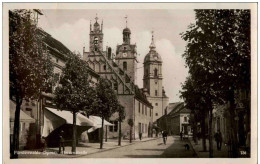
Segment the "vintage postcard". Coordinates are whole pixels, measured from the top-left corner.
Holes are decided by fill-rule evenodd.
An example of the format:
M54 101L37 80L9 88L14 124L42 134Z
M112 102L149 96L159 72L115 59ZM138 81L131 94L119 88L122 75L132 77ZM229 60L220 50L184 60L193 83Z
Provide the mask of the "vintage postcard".
M72 158L78 163L92 162L97 163L130 163L142 161L152 163L162 162L167 163L257 163L257 157L257 44L257 3L3 3L3 92L3 145L3 163L26 163L33 162L54 163L58 162L69 163Z

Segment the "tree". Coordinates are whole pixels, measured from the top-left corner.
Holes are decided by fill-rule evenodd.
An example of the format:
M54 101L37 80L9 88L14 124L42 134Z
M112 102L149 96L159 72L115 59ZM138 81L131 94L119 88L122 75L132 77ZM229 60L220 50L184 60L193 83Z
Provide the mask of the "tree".
M118 110L117 108L118 116L119 128L119 132L118 145L121 146L121 140L122 136L121 129L121 124L125 118L126 112L125 114L124 106L123 106L120 104L118 104Z
M203 94L203 90L204 91L200 84L201 84L199 80L198 83L194 80L197 80L191 76L188 76L184 84L182 85L181 98L183 98L184 99L186 108L190 109L194 115L194 123L197 124L197 121L200 121L201 125L202 145L203 151L207 151L206 144L206 134L205 136L206 131L206 127L205 123L207 108L206 108L208 105L205 100L206 100L208 95Z
M86 62L80 59L80 57L76 55L70 55L67 60L66 63L65 67L63 68L58 87L55 90L55 96L54 101L57 106L60 110L66 110L72 112L73 116L73 123L72 146L72 154L76 154L77 129L76 122L76 117L77 113L81 110L85 110L87 114L90 107L91 102L92 103L94 95L94 90L88 74L89 70Z
M100 149L104 148L103 147L103 137L104 119L112 117L110 116L115 113L117 109L118 103L117 96L112 87L110 82L106 79L104 79L100 78L97 84L95 91L94 99L92 104L91 107L91 114L94 114L102 118L101 139L100 137Z
M52 74L53 67L48 54L44 53L42 38L36 25L34 21L30 19L31 14L30 10L14 10L9 12L9 76L10 98L15 101L16 105L13 138L13 145L11 145L11 158L16 158L15 150L19 150L19 129L20 115L21 105L24 99L39 99L41 93L50 85L49 81Z
M131 119L128 119L128 124L130 127L130 144L132 141L132 127L134 126L134 122L133 119L129 118Z
M202 85L208 88L209 93L216 98L210 99L216 104L227 103L228 101L230 105L229 109L231 126L232 127L231 131L233 152L233 157L237 157L238 153L238 147L237 130L235 124L235 103L234 92L235 90L244 89L250 92L250 10L195 10L196 16L196 23L190 25L185 33L182 33L182 38L188 42L184 56L187 64L193 77L196 79L203 78L207 78L209 81L202 81ZM204 71L204 75L200 73L201 76L196 75L199 71ZM212 114L210 114L209 124L212 120L211 119ZM208 112L212 113L211 108ZM210 150L210 156L213 154Z

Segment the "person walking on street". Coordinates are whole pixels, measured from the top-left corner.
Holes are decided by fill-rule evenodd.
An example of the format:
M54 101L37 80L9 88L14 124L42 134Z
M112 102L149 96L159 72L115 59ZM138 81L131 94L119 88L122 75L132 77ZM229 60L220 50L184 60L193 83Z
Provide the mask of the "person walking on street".
M215 133L214 137L216 142L217 148L217 150L221 150L222 144L222 135L220 131L216 132L218 133Z
M166 131L162 131L162 135L164 144L166 145L167 137L167 132Z
M183 131L181 131L180 134L180 139L183 140Z
M63 150L63 155L64 153L65 148L64 145L64 140L63 136L64 138L63 134L64 136L64 132L62 129L59 136L59 155L61 152L61 146Z
M217 149L220 150L221 150L222 144L222 135L220 131L218 131L218 138Z
M139 135L139 139L142 140L142 132L140 132Z

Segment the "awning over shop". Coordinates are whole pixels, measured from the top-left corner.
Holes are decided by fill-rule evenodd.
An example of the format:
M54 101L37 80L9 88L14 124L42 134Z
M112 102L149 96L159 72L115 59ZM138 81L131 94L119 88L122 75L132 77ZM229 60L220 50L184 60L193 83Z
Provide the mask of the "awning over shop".
M94 126L88 130L88 133L90 133L96 130L97 129L102 127L102 119L100 117L96 116L89 116L89 119L95 123L95 126ZM109 122L105 120L104 121L104 126L112 126L115 124L112 124Z
M44 111L44 124L42 136L46 137L56 129L60 127L65 124L72 125L73 123L73 114L69 111L62 110L64 111L62 111L54 108L46 107ZM77 113L76 118L76 125L79 126L86 127L87 129L95 125L94 121L91 120L83 115L79 113Z
M35 122L35 119L34 119L21 110L20 111L20 122L24 122L33 123ZM10 117L9 117L11 122L14 122L15 118L16 104L12 101L10 99Z

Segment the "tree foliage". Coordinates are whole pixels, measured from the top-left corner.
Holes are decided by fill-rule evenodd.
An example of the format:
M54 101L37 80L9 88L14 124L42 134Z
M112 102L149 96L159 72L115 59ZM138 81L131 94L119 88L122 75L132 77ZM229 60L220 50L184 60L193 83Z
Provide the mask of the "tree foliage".
M94 93L93 85L90 79L88 72L89 72L87 64L85 61L81 60L79 56L75 55L70 55L67 60L66 63L65 67L63 68L59 83L59 84L55 90L55 96L54 101L57 106L60 110L64 110L71 111L73 115L73 130L72 153L76 153L76 118L76 114L80 111L84 110L87 114L89 112L90 106L93 101L95 91Z
M119 102L118 104L117 96L112 87L111 83L106 79L104 79L100 78L97 84L95 91L94 99L91 105L91 110L90 114L93 114L101 117L102 119L102 123L100 145L100 149L104 148L103 147L103 135L104 119L109 119L113 113L117 112L118 106Z
M250 10L195 10L196 16L196 23L189 26L187 31L181 34L183 39L188 42L183 56L189 69L189 72L193 81L194 87L199 89L199 93L201 93L199 100L204 99L208 107L212 106L214 104L230 102L230 111L231 121L232 125L234 121L234 91L239 89L250 90ZM185 85L183 87L184 91L182 95L188 103L187 104L195 109L197 100L188 95L193 93L193 91L190 87L190 83L186 81ZM236 132L236 128L231 129L234 143L233 145L237 145ZM207 102L211 102L210 106Z
M16 102L16 107L14 129L13 142L13 146L11 149L11 156L15 155L14 154L14 150L19 150L19 130L20 108L21 104L24 99L38 99L42 91L44 91L52 84L48 82L52 76L53 67L50 60L50 56L44 51L43 45L42 38L37 28L37 24L31 18L31 10L10 10L9 13L9 76L10 98Z

